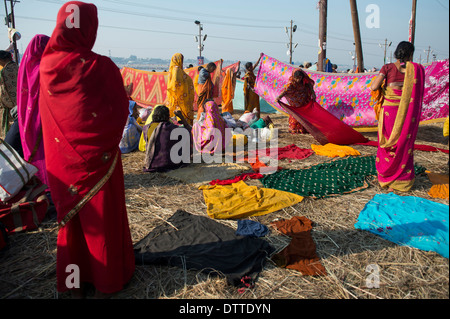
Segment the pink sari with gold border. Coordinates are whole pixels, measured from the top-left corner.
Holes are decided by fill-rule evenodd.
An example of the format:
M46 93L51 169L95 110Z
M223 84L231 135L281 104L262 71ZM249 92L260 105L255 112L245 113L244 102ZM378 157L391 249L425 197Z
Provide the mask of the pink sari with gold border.
M390 187L393 189L401 191L409 191L413 185L415 180L414 163L414 145L418 130L420 119L424 89L425 72L423 66L415 63L408 62L407 64L403 89L401 90L395 90L389 87L386 90L385 97L380 114L378 129L378 139L379 145L377 153L376 164L378 175L378 181L382 187Z

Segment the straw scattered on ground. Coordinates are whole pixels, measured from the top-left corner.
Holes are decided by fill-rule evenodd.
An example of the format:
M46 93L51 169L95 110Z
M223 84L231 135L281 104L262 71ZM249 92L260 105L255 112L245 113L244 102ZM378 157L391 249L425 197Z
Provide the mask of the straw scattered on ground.
M377 193L387 193L373 181L370 188L360 192L318 200L306 198L300 203L277 212L263 216L250 218L268 225L273 219L305 216L314 222L312 234L317 246L317 252L329 275L317 277L304 276L299 272L278 267L269 259L254 288L239 294L236 288L228 285L223 277L205 275L201 272L174 267L154 265L137 267L133 278L121 292L115 294L112 298L135 299L153 298L170 299L328 299L449 299L449 260L435 253L397 245L368 232L354 229L354 225L360 212L368 201ZM137 242L143 238L155 227L165 222L178 209L183 209L191 213L206 216L206 209L202 192L192 185L187 185L157 173L150 174L142 171L144 153L138 151L122 155L124 170L127 208L133 243ZM44 221L38 230L10 236L9 248L0 255L0 298L70 298L70 293L59 294L56 289L56 247L57 227L54 219ZM279 147L294 144L302 148L310 148L315 141L310 135L292 135L288 133L287 117L280 114L270 114L279 132ZM427 152L415 151L415 162L433 172L448 174L448 154L440 152ZM421 126L416 143L431 145L448 150L448 138L442 137L442 123ZM303 168L330 160L324 156L313 155L303 160L282 160L278 164L285 168ZM431 199L428 194L431 184L426 176L418 176L414 187L408 195ZM289 243L289 238L272 229L266 239L279 251ZM379 266L380 288L368 288L366 280L370 274L366 269L370 264ZM368 146L352 146L364 155L376 155L376 148ZM231 228L237 228L236 221L220 220ZM376 133L362 133L371 140L376 140ZM448 204L448 200L432 199L438 202ZM259 181L250 181L254 185L262 186Z

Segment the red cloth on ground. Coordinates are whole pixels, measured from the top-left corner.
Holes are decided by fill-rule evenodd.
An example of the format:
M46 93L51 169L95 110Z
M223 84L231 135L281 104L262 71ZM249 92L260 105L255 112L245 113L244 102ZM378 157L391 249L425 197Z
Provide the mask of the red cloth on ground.
M289 220L281 220L270 223L282 233L288 236L292 237L290 244L279 253L274 256L273 260L280 266L300 271L304 275L326 275L326 270L321 263L319 258L316 253L316 245L311 235L312 223L307 217L294 216Z
M449 154L449 150L444 149L435 147L434 146L419 144L415 144L414 146L414 150L424 151L431 152L439 152L439 151L444 153ZM355 145L359 145L372 146L378 147L378 142L376 141L369 141L365 143L355 143Z
M239 175L232 179L225 180L221 180L217 179L210 182L209 184L212 185L217 185L215 184L222 185L227 185L238 182L242 180L251 179L260 179L264 177L262 174L256 173L244 173L240 175Z
M314 154L314 153L315 152L310 149L304 149L300 148L294 144L293 144L280 148L267 149L259 150L258 153L259 156L269 156L272 154L277 154L277 158L278 160L287 159L304 159Z
M65 270L70 263L79 266L80 282L91 282L99 292L110 293L119 291L131 278L134 272L134 255L125 202L123 169L120 154L119 145L128 114L128 99L119 69L109 58L92 52L97 33L98 22L96 5L74 1L64 4L58 13L56 25L42 58L40 69L40 106L48 179L59 222L106 176L117 156L117 162L110 177L106 182L66 225L59 230L57 242L57 289L62 292L68 290L66 280L72 273ZM73 20L79 18L79 26L70 24ZM78 14L73 13L74 7L78 9Z

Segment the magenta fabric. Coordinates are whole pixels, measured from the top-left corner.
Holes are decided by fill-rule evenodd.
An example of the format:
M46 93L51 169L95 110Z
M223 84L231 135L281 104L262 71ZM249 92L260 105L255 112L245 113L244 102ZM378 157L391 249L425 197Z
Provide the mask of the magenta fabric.
M443 61L437 61L433 63L425 68L425 86L421 116L421 121L448 117L449 113L449 60L445 60Z
M318 103L325 109L346 124L355 128L370 127L376 127L378 123L373 109L376 103L371 94L370 85L379 73L360 73L356 74L316 72L303 69L315 83L315 91ZM449 114L449 60L437 61L426 67L425 78L425 90L420 121L444 120ZM266 101L279 111L289 114L282 106L275 102L277 96L284 90L295 67L289 65L263 54L255 85L255 92Z
M42 55L49 40L47 35L38 34L33 37L26 49L19 67L17 86L17 102L18 120L23 151L24 159L38 168L36 175L44 184L48 186L47 172L45 163L44 148L42 140L42 128L39 107L39 98L40 82L39 69ZM35 153L30 162L30 157L36 147Z
M212 185L227 185L239 182L240 181L244 181L248 179L260 179L264 177L265 176L259 173L244 173L240 175L239 175L232 179L222 180L217 179L210 182L209 184Z

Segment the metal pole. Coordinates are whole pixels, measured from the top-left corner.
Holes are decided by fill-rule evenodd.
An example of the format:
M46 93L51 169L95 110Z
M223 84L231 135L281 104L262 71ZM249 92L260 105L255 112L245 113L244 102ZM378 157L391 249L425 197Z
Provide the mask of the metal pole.
M326 57L326 52L327 30L327 0L320 0L319 3L319 11L320 9L319 18L319 52L317 64L317 70L320 71L324 71L324 66L323 62Z
M19 63L19 58L18 54L17 45L15 37L15 35L13 35L13 40L12 38L14 51L15 59L15 61L18 65ZM13 0L10 0L11 12L12 20L12 28L15 29L15 24L14 11L14 7Z
M429 63L429 56L431 51L431 47L429 46L428 50L424 51L427 52L427 63Z
M202 38L201 34L202 26L203 25L199 24L199 59L201 58L202 54L201 55L202 49Z
M290 23L291 23L290 30L290 64L292 64L292 56L293 52L292 48L292 44L293 28L293 20L291 20Z

